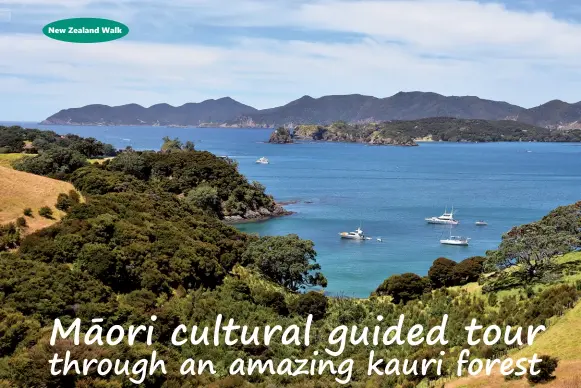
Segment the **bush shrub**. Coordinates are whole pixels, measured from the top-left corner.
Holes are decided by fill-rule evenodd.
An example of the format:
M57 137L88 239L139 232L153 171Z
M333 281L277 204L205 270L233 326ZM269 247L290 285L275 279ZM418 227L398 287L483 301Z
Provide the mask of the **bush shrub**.
M547 355L543 355L545 356L540 356L541 362L537 366L537 370L540 372L536 375L527 374L527 378L530 383L535 384L542 383L550 381L554 379L553 373L557 369L558 363L558 359Z
M47 206L44 206L40 208L38 212L40 216L48 219L52 219L53 217L53 212L51 208Z
M73 204L77 204L80 203L80 198L81 200L80 194L75 190L70 190L68 194L69 197Z
M73 202L68 195L64 193L60 193L57 198L57 201L55 205L56 208L63 211L68 211L72 205L74 203Z
M33 213L31 208L25 208L23 212L24 215L28 217L33 217Z
M405 303L411 300L421 297L425 292L430 290L430 282L428 278L423 278L413 273L407 273L400 275L394 275L385 280L376 290L376 295L388 295L392 297L395 304L402 302Z
M292 311L301 316L305 318L310 314L314 315L313 316L313 321L317 321L323 319L326 313L328 301L326 296L319 292L311 291L305 294L301 294L296 301L292 304Z
M25 218L23 217L18 217L16 221L16 226L20 228L22 228L27 227L27 223Z

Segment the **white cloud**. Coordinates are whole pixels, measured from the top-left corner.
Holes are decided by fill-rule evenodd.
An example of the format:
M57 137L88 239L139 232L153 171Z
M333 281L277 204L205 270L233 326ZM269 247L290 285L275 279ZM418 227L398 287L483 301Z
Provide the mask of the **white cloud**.
M0 108L0 119L23 118L41 119L62 108L93 103L121 104L135 102L145 105L166 101L175 105L228 95L241 101L262 108L279 105L305 94L313 95L359 93L384 97L401 90L422 90L458 95L476 95L530 106L554 98L576 101L581 83L581 26L556 19L548 13L507 10L502 5L460 0L379 1L325 0L307 2L242 0L177 0L171 3L149 3L150 7L164 7L162 12L179 26L192 20L206 23L246 26L284 26L304 30L314 29L362 34L365 38L350 42L308 41L237 37L236 45L227 47L203 45L196 43L178 45L124 40L92 45L72 44L51 40L41 35L0 35L0 52L10 54L0 59L0 73L9 76L0 82L0 93L12 95L10 101ZM137 17L132 23L154 23L157 19L137 19L138 9L125 2L115 3L129 11L118 19ZM45 0L62 6L77 7L90 1Z

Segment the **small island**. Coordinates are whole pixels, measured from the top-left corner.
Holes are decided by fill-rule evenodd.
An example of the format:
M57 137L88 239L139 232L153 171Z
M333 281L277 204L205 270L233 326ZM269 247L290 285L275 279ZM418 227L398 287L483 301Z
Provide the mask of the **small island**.
M581 130L552 130L510 120L489 120L463 119L444 117L435 117L423 119L404 121L389 121L378 123L357 123L353 124L339 121L327 126L319 125L298 125L292 132L284 128L280 128L272 132L269 143L291 143L295 140L362 143L376 145L418 146L418 142L433 141L462 142L581 142Z
M269 143L280 144L289 144L294 142L293 139L293 134L287 129L283 127L281 127L272 132L269 139Z

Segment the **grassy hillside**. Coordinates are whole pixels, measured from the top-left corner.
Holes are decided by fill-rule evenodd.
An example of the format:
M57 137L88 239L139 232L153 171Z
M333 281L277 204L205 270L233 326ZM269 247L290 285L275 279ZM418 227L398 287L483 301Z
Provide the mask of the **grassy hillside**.
M0 225L15 221L19 217L23 216L23 210L26 208L31 208L35 217L27 217L28 231L33 232L37 230L53 224L63 215L54 206L60 193L67 193L75 188L70 183L18 171L5 167L0 166L0 198ZM56 219L50 220L42 217L38 215L38 209L44 206L50 206Z
M510 358L517 359L523 357L530 357L534 354L543 355L547 354L560 359L559 366L555 374L556 380L542 386L554 388L576 388L581 387L581 343L575 337L575 333L581 333L581 302L561 317L553 318L551 324L546 332L539 336L533 345L509 354ZM445 388L482 388L486 387L497 388L517 388L530 386L525 379L514 381L505 381L503 377L497 374L495 375L463 378L446 384ZM563 276L560 281L566 283L574 284L581 279L581 252L573 252L559 258L558 263L563 269ZM461 288L477 295L481 294L481 287L474 282ZM522 290L516 289L498 292L499 297L505 297L512 294L517 294ZM545 285L536 288L536 293L549 285Z
M35 155L20 153L10 153L8 154L0 154L0 166L10 168L12 167L12 163L25 157L29 156L33 156Z
M554 324L529 347L510 355L514 359L531 356L535 353L540 355L549 354L560 359L559 366L555 374L556 380L542 386L554 388L576 388L581 387L581 343L575 337L575 333L581 332L581 302L576 307L568 312L562 317L558 318ZM471 388L498 387L517 388L530 386L526 379L510 382L506 382L502 376L498 375L482 376L461 379L445 385L446 388Z

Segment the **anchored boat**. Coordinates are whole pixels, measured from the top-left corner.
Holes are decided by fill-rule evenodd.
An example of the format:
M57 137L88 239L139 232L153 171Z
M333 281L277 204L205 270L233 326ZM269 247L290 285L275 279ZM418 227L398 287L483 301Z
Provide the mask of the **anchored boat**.
M339 233L340 237L343 239L362 240L366 240L366 238L363 231L362 231L360 227L353 232L343 232Z
M267 158L263 157L259 158L256 162L258 164L269 164L269 160Z
M425 219L427 223L432 224L456 225L460 222L453 218L454 212L454 208L449 214L447 211L447 207L445 211L441 216L437 217L433 217L427 218Z

